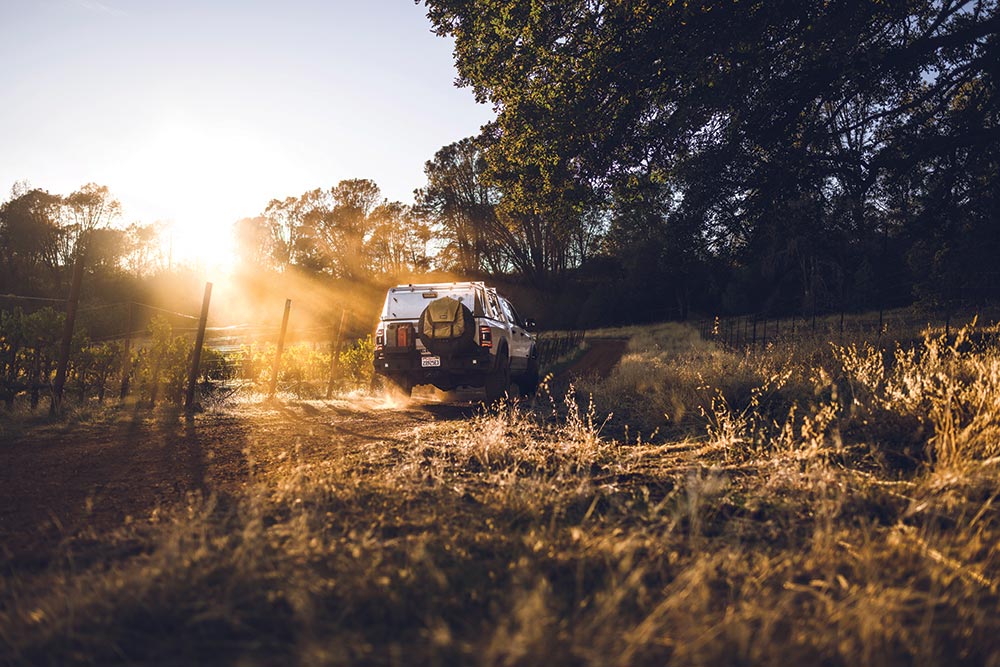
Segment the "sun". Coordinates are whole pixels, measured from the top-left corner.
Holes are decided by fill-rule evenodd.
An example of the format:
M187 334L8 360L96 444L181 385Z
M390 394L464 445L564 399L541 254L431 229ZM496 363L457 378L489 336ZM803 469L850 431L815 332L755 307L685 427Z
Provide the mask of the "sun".
M267 164L271 156L261 149L251 133L232 124L188 118L171 118L156 125L150 132L141 148L133 156L134 166L131 187L154 212L155 218L167 223L163 243L174 264L188 263L216 272L231 272L238 262L233 226L237 219L258 213L263 190L261 165Z
M194 216L167 223L161 241L173 265L190 265L217 274L231 274L237 268L238 257L232 232L232 225L218 224L210 220L200 220Z

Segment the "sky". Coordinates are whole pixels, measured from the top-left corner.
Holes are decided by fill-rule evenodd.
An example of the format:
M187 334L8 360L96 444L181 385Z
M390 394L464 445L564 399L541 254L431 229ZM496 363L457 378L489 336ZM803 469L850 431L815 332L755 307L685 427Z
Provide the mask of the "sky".
M259 214L271 199L292 196L348 178L370 178L388 199L411 203L413 190L424 184L423 165L443 145L474 134L494 116L490 107L475 103L471 90L456 88L451 41L432 34L423 6L408 0L158 0L0 0L0 203L18 180L63 196L91 181L108 187L124 208L121 223L169 221L180 246L197 236L211 244L225 242L234 220Z

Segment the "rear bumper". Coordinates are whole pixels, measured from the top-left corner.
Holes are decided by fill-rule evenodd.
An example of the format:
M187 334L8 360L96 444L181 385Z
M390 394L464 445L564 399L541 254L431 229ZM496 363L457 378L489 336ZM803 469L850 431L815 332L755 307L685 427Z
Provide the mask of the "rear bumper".
M488 349L475 350L477 351L439 357L441 366L433 367L423 367L421 359L428 357L415 350L401 352L381 350L375 352L374 369L377 374L408 377L414 384L457 385L482 385L492 370L493 358Z

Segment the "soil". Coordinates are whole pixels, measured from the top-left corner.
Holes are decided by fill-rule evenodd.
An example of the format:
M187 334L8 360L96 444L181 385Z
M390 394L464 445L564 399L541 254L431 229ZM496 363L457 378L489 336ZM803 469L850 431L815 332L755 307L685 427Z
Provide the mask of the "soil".
M579 378L591 376L604 377L610 374L612 370L624 354L628 343L628 339L587 339L588 347L584 353L565 373L569 378Z
M180 502L191 492L233 494L249 481L251 469L267 469L269 457L297 456L305 460L323 460L336 451L348 451L376 440L404 446L412 442L416 429L434 420L463 420L482 407L477 397L449 394L443 396L417 392L412 400L402 405L367 396L325 401L246 402L200 413L188 419L181 413L120 408L91 423L43 423L0 438L0 559L7 567L44 566L54 549L64 542L92 538L132 520L148 516L153 510ZM560 374L560 380L608 374L623 354L626 341L595 339L577 362Z

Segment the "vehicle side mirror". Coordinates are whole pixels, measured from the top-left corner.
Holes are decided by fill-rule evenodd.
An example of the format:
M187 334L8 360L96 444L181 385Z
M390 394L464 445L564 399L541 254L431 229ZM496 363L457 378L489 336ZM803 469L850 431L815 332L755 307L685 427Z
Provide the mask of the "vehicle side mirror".
M537 325L534 319L529 318L525 320L525 328L531 330L535 329Z

